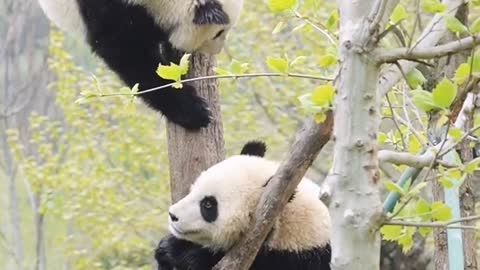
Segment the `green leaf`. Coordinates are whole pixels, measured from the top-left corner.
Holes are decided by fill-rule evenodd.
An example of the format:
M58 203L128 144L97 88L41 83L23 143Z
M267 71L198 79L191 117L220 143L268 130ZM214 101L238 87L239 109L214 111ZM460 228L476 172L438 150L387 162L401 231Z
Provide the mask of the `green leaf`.
M339 17L338 10L335 9L335 10L331 12L329 18L328 18L326 23L325 26L328 30L333 32L334 31L338 28Z
M426 237L432 232L432 228L428 227L421 227L417 229L419 230L418 231L421 236L425 238Z
M470 65L467 63L463 63L461 64L460 64L455 73L454 81L458 84L463 84L470 76Z
M407 13L403 5L398 4L400 5L397 5L391 15L390 20L392 24L396 24L407 17Z
M419 70L415 68L407 74L406 78L408 83L411 87L416 88L424 84L427 80L424 76Z
M403 253L408 253L406 252L410 251L413 246L414 243L413 238L413 233L412 235L408 234L405 234L398 239L398 243L402 246L402 249ZM406 229L408 230L409 228L407 227Z
M221 75L233 75L230 71L216 67L214 67L214 72L215 70L216 74Z
M470 26L470 31L473 33L479 33L480 31L480 17L476 19Z
M334 97L335 93L335 89L333 85L329 83L329 84L322 85L316 88L313 92L311 98L312 102L316 105L321 106L326 106L332 104Z
M288 62L285 58L270 57L271 56L267 57L267 64L272 70L283 73L288 73Z
M457 94L457 85L453 83L449 80L447 78L443 78L432 91L433 101L437 106L444 108L449 108L455 99L455 98Z
M480 162L480 158L476 158L467 163L467 165L465 167L465 172L470 174L471 173L472 173L479 168Z
M445 188L449 188L447 189L454 187L454 186L453 182L449 179L445 177L441 177L440 176L439 181L442 185Z
M335 55L329 54L327 54L320 57L319 63L320 67L327 67L332 66L337 64L337 57Z
M402 187L401 187L395 183L391 181L386 181L384 184L388 191L396 192L402 195L406 194L405 193Z
M467 27L460 22L456 17L448 15L444 15L445 22L448 29L453 32L458 34L467 33L468 33L468 31Z
M447 174L449 178L454 180L458 180L462 179L462 171L458 168L452 168L447 171Z
M434 202L432 205L432 216L435 220L440 221L447 221L451 219L452 217L452 210L446 205L442 202Z
M463 131L459 128L454 127L450 128L448 133L450 137L452 137L456 142L460 142L463 136Z
M388 241L392 241L396 240L401 236L402 232L402 226L394 225L385 225L381 227L380 231L383 236L383 239Z
M409 142L408 145L408 151L412 153L416 153L420 151L422 147L422 145L421 143L416 136L410 136Z
M235 59L233 59L230 65L230 72L233 74L243 74L248 70L249 66L249 64L247 63L242 63L238 61Z
M416 214L421 217L422 220L428 220L430 219L430 215L427 214L431 212L431 207L429 203L422 198L417 202L416 207Z
M445 11L447 7L438 0L422 0L421 3L421 8L425 11L431 13L438 13L443 12Z
M385 144L385 143L388 138L387 134L386 134L383 132L379 132L378 135L378 143L381 144Z
M416 90L412 91L413 95L412 99L415 105L424 111L427 112L431 111L435 109L438 109L438 107L433 101L432 93L422 90Z
M297 4L297 0L269 0L269 7L271 11L276 12L282 12L290 10L293 10Z
M325 121L327 116L326 115L325 113L319 113L315 114L314 118L315 122L319 124L324 122Z
M182 74L181 70L179 66L175 64L173 64L169 66L164 65L160 65L157 70L157 74L162 78L170 80L174 80L176 81L180 78Z

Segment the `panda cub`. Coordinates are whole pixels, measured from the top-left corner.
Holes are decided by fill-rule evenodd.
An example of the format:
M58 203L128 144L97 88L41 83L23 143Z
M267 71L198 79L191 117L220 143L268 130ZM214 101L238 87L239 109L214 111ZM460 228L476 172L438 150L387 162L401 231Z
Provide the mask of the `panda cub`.
M155 252L155 257L161 270L186 270L190 269L203 270L210 270L239 239L247 233L258 202L269 180L277 170L279 164L263 159L266 148L263 142L249 142L244 147L240 155L231 157L213 166L202 173L193 184L187 196L169 208L169 229L171 234L161 240ZM327 208L318 198L319 187L305 177L299 185L296 191L278 218L250 269L259 270L330 270L331 249L329 241L330 237L330 218Z
M131 88L138 83L141 91L173 82L159 77L156 72L159 63L166 65L179 62L180 52L201 52L211 54L219 53L223 47L227 33L238 19L244 0L39 0L40 5L48 17L63 30L85 38L94 52L103 59L110 68ZM207 126L210 120L210 114L205 102L194 93L194 87L185 84L182 90L171 88L158 90L140 95L144 102L154 109L160 111L167 119L188 129L196 129Z

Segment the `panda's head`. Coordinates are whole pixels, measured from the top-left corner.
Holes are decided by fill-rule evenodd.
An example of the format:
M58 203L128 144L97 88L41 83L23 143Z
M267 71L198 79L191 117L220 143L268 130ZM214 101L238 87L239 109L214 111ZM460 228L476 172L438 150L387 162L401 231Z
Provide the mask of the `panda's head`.
M178 22L172 27L170 35L170 41L175 48L188 52L200 52L210 54L217 54L223 49L227 34L237 21L243 6L243 0L194 0L192 6L187 7L186 13L181 22ZM181 0L177 2L183 3Z
M278 167L278 164L263 158L266 149L264 144L259 142L251 142L244 146L241 155L231 157L213 166L202 173L192 186L189 195L170 207L169 212L170 216L169 227L172 234L179 238L185 239L213 249L227 250L245 234L249 228L257 205L263 191ZM302 182L298 187L297 192L285 209L274 227L268 243L273 249L297 250L319 246L329 241L329 234L330 222L326 208L317 198L318 194L318 188L315 184Z

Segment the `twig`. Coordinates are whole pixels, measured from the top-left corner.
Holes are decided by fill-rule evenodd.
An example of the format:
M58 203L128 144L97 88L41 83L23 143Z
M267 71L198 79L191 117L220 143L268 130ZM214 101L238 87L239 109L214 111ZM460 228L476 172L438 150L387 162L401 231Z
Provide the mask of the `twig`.
M399 220L392 220L384 222L383 225L397 225L401 226L422 227L442 227L455 228L449 225L460 223L463 222L480 220L480 215L474 215L476 216L471 216L460 218L458 219L445 222L411 222ZM465 229L463 228L474 229L479 229L471 226L459 226L456 228Z
M300 78L317 80L328 81L332 81L335 79L330 78L312 75L292 73L252 73L248 74L242 74L220 75L211 75L185 79L178 81L181 83L193 82L198 81L213 79L220 79L231 78L235 79L242 78L267 77L285 77ZM121 93L101 94L97 95L100 97L117 96L130 95L128 96L135 95L139 95L159 90L171 87L179 83L177 82L171 83L156 87L140 91L136 93Z
M297 11L295 11L295 16L308 24L318 31L326 37L334 47L337 47L337 41L335 41L331 35L325 30L319 27L309 19L306 17L305 17Z

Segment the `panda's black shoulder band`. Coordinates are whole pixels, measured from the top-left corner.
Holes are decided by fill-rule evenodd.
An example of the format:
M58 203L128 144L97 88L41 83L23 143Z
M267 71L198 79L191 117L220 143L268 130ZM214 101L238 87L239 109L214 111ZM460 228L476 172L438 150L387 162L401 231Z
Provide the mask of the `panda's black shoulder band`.
M222 5L218 1L214 0L207 0L203 3L200 3L195 9L195 15L194 13L193 23L199 25L211 24L226 25L230 23L229 17L223 9Z
M247 142L243 147L240 154L243 155L248 155L253 156L264 157L267 148L265 143L261 141L249 141L251 142Z

